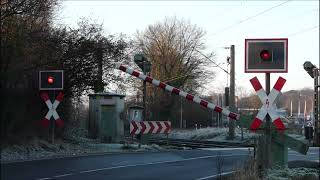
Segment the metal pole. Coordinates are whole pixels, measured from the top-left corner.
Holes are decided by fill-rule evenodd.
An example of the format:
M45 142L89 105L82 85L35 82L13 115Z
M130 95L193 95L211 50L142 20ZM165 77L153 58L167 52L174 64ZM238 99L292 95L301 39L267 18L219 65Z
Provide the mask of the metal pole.
M143 81L143 108L144 106L143 113L143 120L146 121L146 116L147 118L146 113L146 81ZM143 72L146 76L146 61L143 61Z
M220 115L221 114L217 113L217 124L219 128L220 126ZM218 106L221 106L220 101L220 94L218 94L218 101L217 102Z
M265 140L265 152L264 167L266 168L270 168L271 166L271 132L271 119L269 115L270 114L267 114L266 119L266 123ZM269 95L270 91L270 73L266 73L265 76L266 90L266 94Z
M235 112L235 49L234 45L231 45L230 50L230 85L230 92L229 103L229 107L231 112ZM229 137L230 139L234 139L235 135L235 122L231 120L230 122L229 120Z
M182 129L183 128L182 117L182 98L180 95L180 128Z
M319 86L319 69L315 68L314 71L314 128L314 144L318 146L320 145L319 138L319 105Z
M52 144L54 144L55 132L55 120L51 120L53 122L52 125ZM55 90L53 90L53 99L55 99ZM52 119L52 117L50 118ZM53 107L53 104L52 105Z

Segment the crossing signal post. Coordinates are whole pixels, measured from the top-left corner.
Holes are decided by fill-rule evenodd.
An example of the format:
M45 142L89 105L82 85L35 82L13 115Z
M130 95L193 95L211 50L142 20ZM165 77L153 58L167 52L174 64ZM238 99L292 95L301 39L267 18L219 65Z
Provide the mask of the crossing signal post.
M269 96L270 92L270 73L288 73L288 38L279 38L277 39L245 39L245 73L265 73L265 84L266 88L265 92L267 97ZM272 142L271 137L271 118L269 114L266 114L265 118L266 122L264 130L265 130L264 136L261 138L259 138L258 157L258 167L263 168L271 168L273 161L277 162L281 165L285 164L287 160L287 147L284 145L278 145ZM277 154L281 154L281 157L277 157ZM267 103L269 98L267 98L266 101ZM255 123L255 121L252 122Z
M58 106L62 100L64 96L63 92L62 91L64 87L64 71L62 70L47 70L43 71L39 71L39 87L40 95L43 100L47 106L49 110L45 116L41 121L41 125L48 126L50 123L50 119L54 119L55 120L51 122L51 127L52 143L54 143L54 133L55 125L56 123L58 127L63 127L63 122L56 110ZM56 98L55 95L56 91L59 91L58 95Z
M310 76L310 77L314 79L314 135L313 137L314 143L317 147L318 146L320 145L320 125L319 121L320 111L319 106L320 108L320 87L319 83L320 73L320 69L318 68L313 64L309 61L306 61L303 65L303 66L305 70ZM305 137L308 139L312 139L312 130L309 130ZM312 127L307 127L310 129L312 129Z

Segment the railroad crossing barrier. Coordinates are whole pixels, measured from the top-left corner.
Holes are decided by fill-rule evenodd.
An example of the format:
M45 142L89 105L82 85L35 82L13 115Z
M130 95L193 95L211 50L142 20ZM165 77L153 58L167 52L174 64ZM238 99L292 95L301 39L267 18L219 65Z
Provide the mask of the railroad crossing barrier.
M155 86L172 93L183 97L190 101L192 101L196 103L201 105L203 107L211 109L215 111L223 114L229 117L230 119L237 120L239 119L239 114L232 112L231 113L228 109L217 106L214 104L210 102L203 100L198 97L185 92L180 90L180 89L174 87L160 81L152 78L152 77L144 75L143 73L132 69L122 65L121 65L117 68L119 69L124 72L125 72L142 80L152 84Z

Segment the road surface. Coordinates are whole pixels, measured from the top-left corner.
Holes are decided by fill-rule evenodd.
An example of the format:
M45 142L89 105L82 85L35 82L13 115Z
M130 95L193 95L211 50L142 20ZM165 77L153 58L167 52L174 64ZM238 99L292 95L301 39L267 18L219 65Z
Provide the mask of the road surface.
M137 179L142 180L163 179L167 180L174 179L188 180L214 179L219 173L229 173L244 163L246 159L251 156L247 148L212 148L208 149L184 150L179 150L163 152L154 152L111 154L76 157L56 159L31 161L3 164L1 164L1 180L13 180L18 179L29 180L35 180L56 179L63 180L70 179L79 180L84 179L105 180L110 179L114 180L127 179ZM319 148L310 148L307 157L289 150L289 161L296 160L319 160ZM222 162L222 169L220 172L218 162ZM220 161L216 160L223 159Z

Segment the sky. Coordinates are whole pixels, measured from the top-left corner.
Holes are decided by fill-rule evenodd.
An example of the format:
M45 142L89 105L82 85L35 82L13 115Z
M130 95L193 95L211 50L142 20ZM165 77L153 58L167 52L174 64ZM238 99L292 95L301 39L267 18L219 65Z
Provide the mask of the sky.
M235 46L235 57L236 89L240 88L246 93L253 93L254 91L249 81L253 77L257 76L264 87L265 75L262 73L244 73L244 43L245 39L256 38L288 38L288 73L271 73L271 86L272 88L279 75L288 80L281 91L296 90L304 88L313 88L313 79L303 70L303 63L308 60L319 67L319 1L210 1L111 1L107 0L93 1L85 1L81 0L73 1L62 1L61 7L57 11L55 24L61 24L74 27L81 17L93 19L98 23L103 23L105 33L110 34L116 34L123 33L133 38L137 31L142 31L150 25L163 21L167 17L175 16L179 19L184 19L206 31L205 42L207 48L205 52L215 52L216 56L214 60L218 64L226 62L227 56L230 56L230 50L223 47ZM204 93L214 92L221 93L227 85L227 74L218 68L215 68L216 76L209 79L210 83L205 86ZM222 68L227 68L227 64L221 64ZM240 91L236 91L236 95L240 95Z

